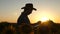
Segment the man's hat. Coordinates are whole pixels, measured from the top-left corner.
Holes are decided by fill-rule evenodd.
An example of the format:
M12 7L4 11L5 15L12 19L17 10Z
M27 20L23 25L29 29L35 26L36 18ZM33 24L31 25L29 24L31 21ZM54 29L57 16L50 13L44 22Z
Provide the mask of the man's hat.
M33 8L33 4L31 3L27 3L24 8L23 6L21 9L30 9L35 10L37 9Z

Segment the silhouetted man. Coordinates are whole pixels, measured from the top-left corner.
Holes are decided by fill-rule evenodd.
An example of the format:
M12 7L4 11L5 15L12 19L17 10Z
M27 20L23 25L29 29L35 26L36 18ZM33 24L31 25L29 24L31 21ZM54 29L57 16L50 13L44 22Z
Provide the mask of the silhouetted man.
M36 10L37 9L33 8L33 4L31 3L27 3L24 8L23 6L21 9L25 9L24 10L19 17L17 21L18 25L23 24L21 23L30 24L30 20L28 19L28 15L32 13L32 10Z

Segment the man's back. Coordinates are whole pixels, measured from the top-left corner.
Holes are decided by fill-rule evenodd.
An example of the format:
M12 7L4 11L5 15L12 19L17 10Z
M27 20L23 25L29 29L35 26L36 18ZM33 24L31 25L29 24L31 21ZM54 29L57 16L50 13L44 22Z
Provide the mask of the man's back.
M19 25L20 24L23 23L30 24L30 22L28 18L28 16L26 16L26 15L22 13L20 17L19 17L17 21Z

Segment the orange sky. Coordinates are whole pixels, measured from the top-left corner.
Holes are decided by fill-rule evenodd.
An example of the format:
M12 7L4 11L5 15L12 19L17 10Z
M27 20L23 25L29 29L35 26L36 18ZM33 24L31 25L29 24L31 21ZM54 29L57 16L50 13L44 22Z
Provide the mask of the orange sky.
M26 3L33 3L35 9L36 7L37 11L33 11L32 14L31 14L28 16L32 24L33 23L34 23L38 21L43 17L46 17L51 20L57 23L60 23L60 0L0 0L0 23L2 21L13 22L17 22L17 20L19 16L23 10L22 11L21 7L24 7Z

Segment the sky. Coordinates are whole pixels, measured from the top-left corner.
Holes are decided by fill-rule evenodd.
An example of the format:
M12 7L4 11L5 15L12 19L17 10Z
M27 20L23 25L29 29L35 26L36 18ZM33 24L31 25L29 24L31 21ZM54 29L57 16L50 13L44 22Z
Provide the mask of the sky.
M3 21L12 22L16 23L18 18L21 14L22 11L23 13L23 9L20 9L25 6L26 3L33 3L34 8L38 9L37 10L37 11L32 10L34 11L29 15L28 16L30 20L31 23L36 23L38 20L39 22L42 17L46 17L51 20L57 23L60 23L60 0L0 0L0 22Z

